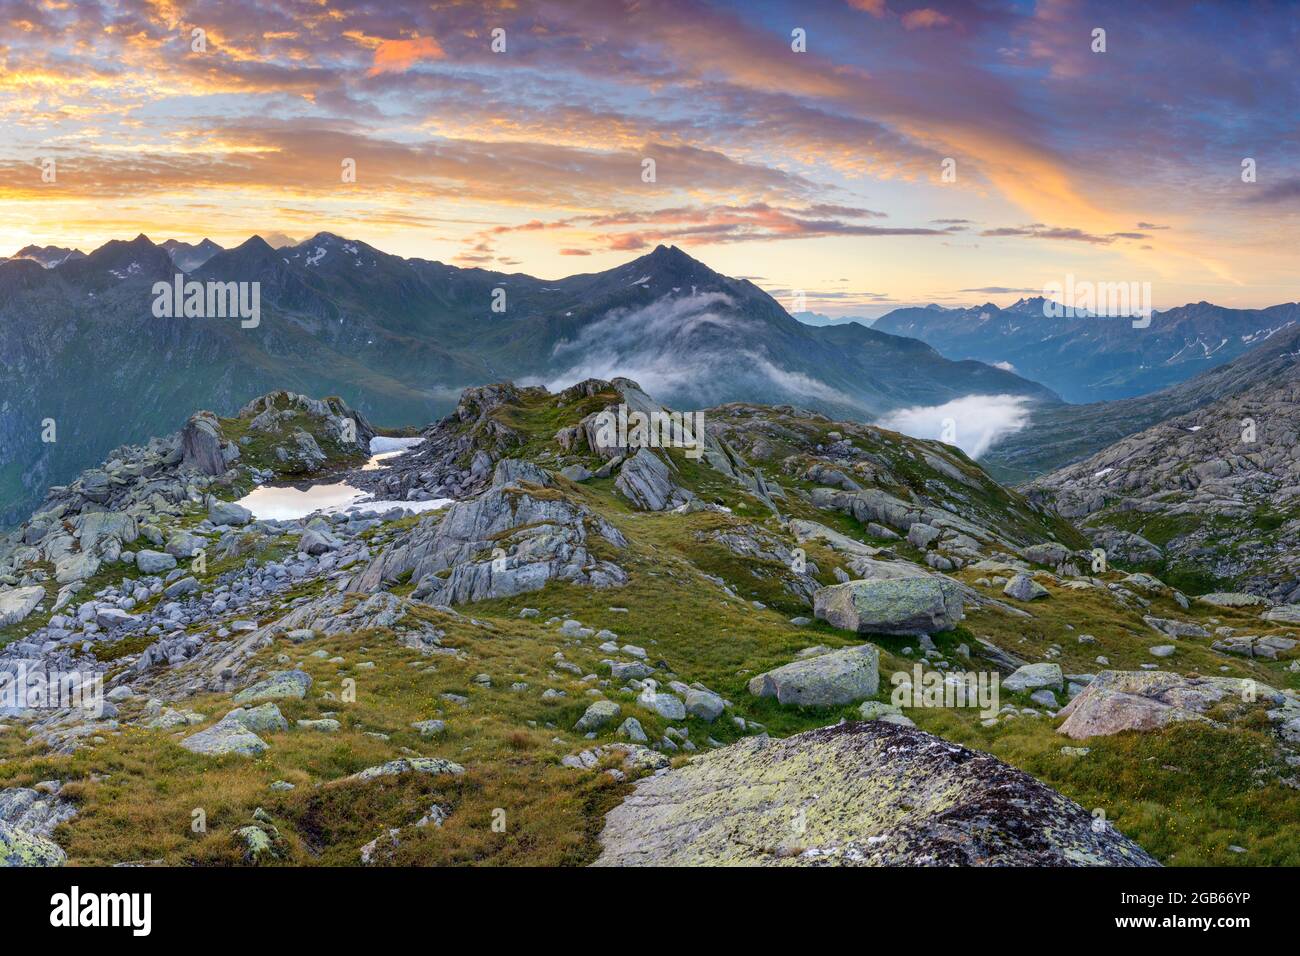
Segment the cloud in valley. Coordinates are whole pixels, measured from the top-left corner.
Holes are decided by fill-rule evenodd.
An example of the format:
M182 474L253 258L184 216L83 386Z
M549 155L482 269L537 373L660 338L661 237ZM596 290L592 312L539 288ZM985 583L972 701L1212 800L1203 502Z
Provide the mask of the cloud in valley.
M952 426L947 438L973 459L977 459L1001 439L1022 429L1028 422L1030 400L1022 396L1000 395L970 395L936 406L919 406L898 410L882 418L877 424L916 438L944 440L946 426Z

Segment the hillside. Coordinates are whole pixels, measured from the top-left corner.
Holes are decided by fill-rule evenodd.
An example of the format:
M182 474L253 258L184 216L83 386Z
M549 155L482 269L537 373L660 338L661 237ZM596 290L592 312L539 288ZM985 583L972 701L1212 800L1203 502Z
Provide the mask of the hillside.
M1036 406L1030 410L1027 427L999 442L982 459L983 466L999 480L1011 484L1022 483L1081 460L1152 426L1252 391L1265 396L1272 390L1285 391L1300 377L1300 330L1292 328L1228 363L1203 373L1190 380L1143 397L1085 405Z
M107 696L98 712L40 707L0 712L0 861L13 863L236 865L633 864L650 863L1072 865L1295 864L1300 800L1294 788L1300 725L1292 609L1209 605L1121 565L1093 572L1087 539L1063 519L995 483L957 449L792 407L735 403L707 409L700 453L604 442L598 415L609 408L666 413L636 381L587 379L557 392L505 383L472 388L403 455L365 462L366 451L392 442L345 402L274 391L226 417L196 412L180 432L118 449L111 460L59 488L0 545L0 674L27 667L102 676ZM899 684L933 686L964 673L1002 676L990 709L889 702ZM379 495L312 516L257 518L268 495L299 495L307 482L319 493L344 483Z
M1078 523L1099 546L1199 585L1200 590L1243 590L1285 603L1300 602L1300 460L1296 454L1300 416L1300 381L1289 374L1272 377L1127 437L1079 463L1034 480L1022 489L1031 499Z

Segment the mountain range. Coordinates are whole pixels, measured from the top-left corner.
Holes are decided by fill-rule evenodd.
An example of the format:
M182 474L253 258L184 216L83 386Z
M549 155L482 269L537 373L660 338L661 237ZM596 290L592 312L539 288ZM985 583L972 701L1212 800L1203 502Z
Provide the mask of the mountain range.
M830 316L820 313L809 311L792 312L792 317L804 324L819 327L831 326L854 323L869 327L873 325L875 319L861 316Z
M1286 303L1263 309L1230 309L1202 301L1152 313L1148 327L1136 328L1129 317L1050 317L1045 314L1048 303L1040 296L1020 300L1004 309L991 303L958 310L932 307L897 309L877 319L873 329L923 340L951 359L974 359L998 365L1049 387L1071 403L1086 403L1121 399L1151 393L1227 363L1300 323L1300 303Z
M156 244L145 236L108 242L85 257L68 256L49 267L25 257L0 262L0 355L7 380L24 383L0 409L0 495L2 524L25 515L46 486L66 480L119 445L177 428L186 409L202 406L229 412L256 395L282 386L308 394L337 394L380 424L427 420L449 409L463 387L502 379L545 384L626 373L678 407L698 407L738 399L798 405L862 421L907 406L936 405L970 394L1014 395L1054 405L1060 397L1038 383L977 361L951 361L926 343L850 323L821 329L799 323L756 284L720 275L676 248L663 247L618 268L551 281L390 255L361 242L322 232L299 245L275 249L257 235L231 250L205 242ZM258 282L262 314L255 329L227 319L155 318L153 286L178 272L200 282ZM56 440L42 440L52 419Z

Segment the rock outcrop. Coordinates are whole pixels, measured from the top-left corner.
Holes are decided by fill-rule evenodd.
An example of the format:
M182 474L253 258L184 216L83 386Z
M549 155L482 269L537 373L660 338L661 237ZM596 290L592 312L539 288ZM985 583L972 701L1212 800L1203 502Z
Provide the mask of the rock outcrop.
M598 865L993 866L1155 866L1155 859L1110 826L1095 827L1091 813L1045 785L994 758L916 730L881 721L843 724L778 740L751 738L702 756L683 767L640 781L632 795L607 815Z
M473 499L450 505L444 513L428 516L359 574L349 588L370 593L405 576L416 583L415 596L436 604L458 604L535 591L551 580L573 581L599 587L622 585L627 575L614 563L597 559L589 549L589 532L594 532L615 548L626 547L626 541L616 529L583 506L554 495L540 495L512 485L495 486Z
M661 458L649 449L643 448L622 464L614 487L638 508L650 511L662 511L685 504L696 496L673 483L668 467Z

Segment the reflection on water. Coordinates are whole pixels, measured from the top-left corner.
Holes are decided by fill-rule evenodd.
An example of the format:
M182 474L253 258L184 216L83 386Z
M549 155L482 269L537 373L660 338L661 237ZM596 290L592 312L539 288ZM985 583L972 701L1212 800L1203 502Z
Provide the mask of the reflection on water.
M303 517L317 511L337 510L365 498L365 493L346 483L341 482L330 484L318 484L306 486L264 486L256 488L238 502L260 520L292 520Z
M371 457L363 467L363 470L375 470L381 467L380 462L393 458L407 451L411 448L421 443L424 439L418 436L414 438L377 436L371 439L370 446Z
M350 510L382 512L397 506L412 511L434 510L450 503L452 499L436 499L428 501L367 501L368 493L345 482L333 482L258 487L237 502L260 520L295 520L317 512L333 512ZM401 438L375 437L370 444L371 457L362 470L375 470L385 466L380 463L400 455L421 442L422 438Z
M380 463L386 460L403 454L403 451L395 450L372 455L370 459L362 466L362 471L376 470L381 467Z

